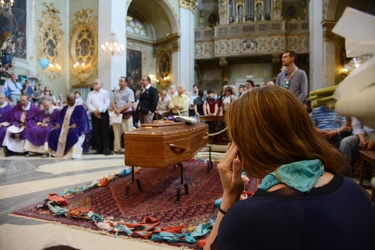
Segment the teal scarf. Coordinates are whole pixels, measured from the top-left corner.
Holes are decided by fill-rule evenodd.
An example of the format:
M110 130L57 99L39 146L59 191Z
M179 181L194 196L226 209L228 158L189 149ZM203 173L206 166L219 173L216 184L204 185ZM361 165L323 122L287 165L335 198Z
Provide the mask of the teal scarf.
M258 188L262 190L267 190L272 187L278 184L282 183L288 186L298 190L301 192L309 192L313 187L317 181L324 173L324 164L318 159L313 160L306 160L295 162L288 164L282 165L273 172L265 176Z

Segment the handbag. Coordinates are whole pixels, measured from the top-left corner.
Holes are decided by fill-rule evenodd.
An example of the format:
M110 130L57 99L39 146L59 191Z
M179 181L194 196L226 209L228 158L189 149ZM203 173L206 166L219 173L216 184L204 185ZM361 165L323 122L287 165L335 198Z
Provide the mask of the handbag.
M123 115L123 119L129 119L132 115L132 111L127 111L122 113Z

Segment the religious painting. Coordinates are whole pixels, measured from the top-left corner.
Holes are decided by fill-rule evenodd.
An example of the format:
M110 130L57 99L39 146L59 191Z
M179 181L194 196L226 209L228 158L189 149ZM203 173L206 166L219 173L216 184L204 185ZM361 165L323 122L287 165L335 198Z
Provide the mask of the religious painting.
M27 20L26 19L27 14L26 13L26 0L20 0L14 1L13 7L10 7L10 1L5 0L4 2L3 12L0 16L0 37L2 37L9 32L11 32L12 42L15 46L15 50L12 57L16 57L26 59L26 51L27 53L26 44L27 44L26 39L27 38L26 33Z
M72 71L75 77L80 80L79 86L84 87L92 86L89 80L94 74L97 69L97 63L98 51L96 27L95 20L92 16L92 10L88 8L89 9L82 9L76 12L75 15L76 17L75 24L72 29L71 33L70 52L72 67Z
M163 90L164 89L167 88L170 82L169 79L171 71L171 56L169 52L164 52L158 57L157 62L157 75L160 80L159 84Z
M127 58L126 56L127 64L127 71L126 75L129 81L129 85L133 87L134 89L139 90L141 89L141 85L140 81L142 76L142 52L137 50L129 49L127 49Z

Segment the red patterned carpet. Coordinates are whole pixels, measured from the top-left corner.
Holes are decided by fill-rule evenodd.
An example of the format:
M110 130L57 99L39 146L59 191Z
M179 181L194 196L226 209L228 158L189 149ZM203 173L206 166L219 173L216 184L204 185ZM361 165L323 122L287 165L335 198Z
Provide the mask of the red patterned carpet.
M162 227L182 224L188 227L196 226L202 223L206 223L214 214L215 210L214 201L222 196L222 189L218 172L215 164L213 169L208 172L206 163L198 162L184 162L184 182L188 184L189 194L185 196L183 187L181 190L180 204L176 204L176 188L180 183L180 167L175 168L171 167L164 169L154 169L148 168L140 169L140 173L134 176L141 182L142 192L138 190L136 183L132 184L130 190L130 197L126 199L125 194L126 185L131 179L131 175L117 179L109 183L108 187L96 187L88 191L70 196L68 199L69 204L66 208L85 207L91 209L97 214L104 216L113 216L115 220L123 219L125 221L133 220L140 221L147 216L159 219ZM98 230L94 222L58 216L43 208L44 201L38 203L14 212L14 215L22 216L87 228L94 230Z

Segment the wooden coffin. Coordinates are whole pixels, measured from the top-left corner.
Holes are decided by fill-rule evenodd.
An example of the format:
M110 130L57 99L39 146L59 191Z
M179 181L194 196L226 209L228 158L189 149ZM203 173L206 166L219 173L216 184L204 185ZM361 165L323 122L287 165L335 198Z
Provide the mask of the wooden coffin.
M125 156L125 164L128 166L137 166L153 168L164 168L188 160L192 157L208 143L208 125L203 123L199 123L192 125L188 125L183 122L176 122L178 123L158 124L145 124L140 128L130 132L126 132L124 136Z

